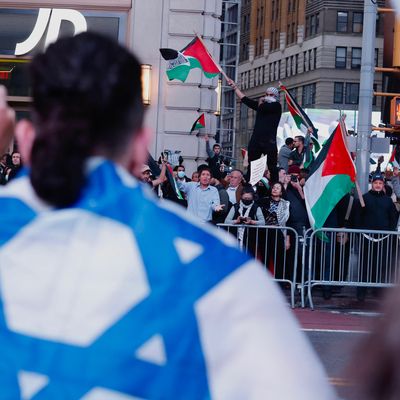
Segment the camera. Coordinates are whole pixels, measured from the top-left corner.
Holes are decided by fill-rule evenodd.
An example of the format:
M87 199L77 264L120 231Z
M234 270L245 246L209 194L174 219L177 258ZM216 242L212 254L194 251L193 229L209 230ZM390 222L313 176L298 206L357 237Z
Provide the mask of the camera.
M291 181L294 182L298 182L298 177L295 175L291 175Z

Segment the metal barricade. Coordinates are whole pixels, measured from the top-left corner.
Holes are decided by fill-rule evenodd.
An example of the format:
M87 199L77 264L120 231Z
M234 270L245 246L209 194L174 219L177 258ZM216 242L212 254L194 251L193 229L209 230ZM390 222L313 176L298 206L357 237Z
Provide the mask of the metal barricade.
M299 254L298 250L299 244L299 240L297 232L293 229L289 227L269 226L264 226L233 224L218 224L218 229L223 229L236 237L242 250L248 253L263 263L273 276L275 281L287 283L290 285L291 295L291 305L294 309L294 302L298 260ZM288 235L290 239L290 247L286 250L286 239Z
M395 231L375 231L369 230L324 228L315 231L307 230L303 248L302 278L300 287L302 307L305 307L306 288L310 307L314 308L312 297L312 288L317 285L332 287L333 286L353 286L358 288L377 287L389 287L398 282L400 246L400 233Z

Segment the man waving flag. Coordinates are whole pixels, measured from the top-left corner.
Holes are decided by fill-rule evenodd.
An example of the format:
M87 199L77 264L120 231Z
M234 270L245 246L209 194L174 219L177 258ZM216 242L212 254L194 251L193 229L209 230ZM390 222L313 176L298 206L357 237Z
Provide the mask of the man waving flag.
M284 92L286 101L290 112L295 122L298 129L302 131L306 135L310 135L311 140L314 144L315 152L318 152L320 149L320 145L318 141L318 129L315 128L312 122L304 111L287 89L284 85L280 85L280 89Z
M351 191L356 180L356 169L346 144L344 136L344 128L340 122L322 149L312 166L309 177L304 187L304 191L307 210L311 225L315 229L321 228L324 224L327 218L335 206L345 195Z

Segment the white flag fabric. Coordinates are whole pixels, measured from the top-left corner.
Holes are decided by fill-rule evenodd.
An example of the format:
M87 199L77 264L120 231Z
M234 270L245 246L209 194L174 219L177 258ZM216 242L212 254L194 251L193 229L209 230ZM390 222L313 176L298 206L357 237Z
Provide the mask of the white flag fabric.
M56 211L36 197L27 175L17 179L0 191L0 394L2 399L204 399L254 400L261 399L333 400L336 396L328 383L322 367L286 304L279 290L261 265L239 250L233 238L189 219L166 202L159 203L147 188L111 162L102 161L91 171L81 198L73 207Z

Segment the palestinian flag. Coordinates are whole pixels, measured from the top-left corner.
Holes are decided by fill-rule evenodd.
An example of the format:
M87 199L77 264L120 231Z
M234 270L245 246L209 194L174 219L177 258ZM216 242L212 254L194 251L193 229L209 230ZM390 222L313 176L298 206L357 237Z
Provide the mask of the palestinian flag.
M201 39L196 36L186 47L179 51L173 49L163 48L159 50L163 58L168 61L168 64L166 72L169 80L178 79L184 83L191 69L200 68L207 78L212 78L220 73L220 68L214 61Z
M311 121L305 112L288 91L284 85L280 85L280 89L284 92L289 111L293 118L298 129L304 133L304 135L310 135L312 141L314 145L315 152L318 152L320 149L320 145L318 141L318 129L316 129ZM312 133L308 132L308 128L312 128Z
M166 175L168 180L176 195L178 199L183 200L184 200L184 198L179 189L176 182L171 165L167 164Z
M191 128L190 132L191 134L194 130L198 130L204 128L205 128L205 117L204 113L202 114L201 114L199 118L194 122Z
M399 146L398 144L394 146L393 149L389 162L392 166L394 168L400 168L400 144Z
M351 192L356 180L356 173L355 166L346 145L344 134L340 123L336 128L325 144L312 166L309 177L304 187L304 191L307 210L310 222L313 229L319 229L323 226L327 218L336 205L346 194Z

